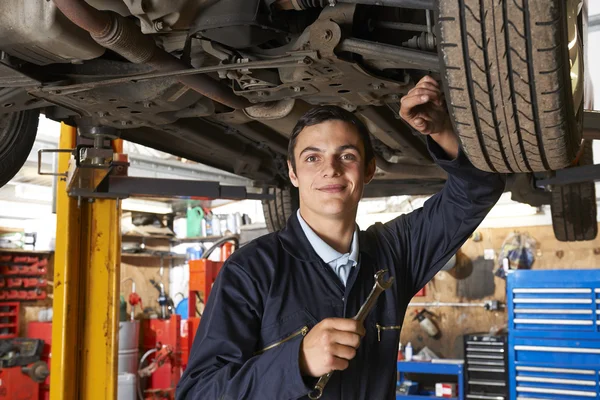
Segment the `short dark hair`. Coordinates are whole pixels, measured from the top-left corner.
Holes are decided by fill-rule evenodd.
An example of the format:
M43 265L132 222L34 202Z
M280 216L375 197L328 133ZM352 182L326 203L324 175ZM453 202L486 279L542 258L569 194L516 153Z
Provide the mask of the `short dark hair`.
M329 105L315 107L308 111L299 119L292 132L288 147L288 158L292 166L293 171L296 172L296 164L294 152L298 136L304 128L322 123L327 121L336 120L346 122L355 126L364 145L365 170L374 157L374 152L369 131L363 122L351 112L337 106Z

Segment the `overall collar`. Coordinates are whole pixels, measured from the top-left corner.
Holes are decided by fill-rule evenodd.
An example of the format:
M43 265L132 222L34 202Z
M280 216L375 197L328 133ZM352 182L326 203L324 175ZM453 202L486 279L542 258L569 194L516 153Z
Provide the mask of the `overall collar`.
M289 218L286 225L282 230L278 232L278 237L283 248L287 252L293 257L302 261L313 262L317 262L321 259L312 246L305 234L302 228L295 212ZM374 246L369 239L367 232L358 230L359 249L360 255L366 254L369 258L374 259Z

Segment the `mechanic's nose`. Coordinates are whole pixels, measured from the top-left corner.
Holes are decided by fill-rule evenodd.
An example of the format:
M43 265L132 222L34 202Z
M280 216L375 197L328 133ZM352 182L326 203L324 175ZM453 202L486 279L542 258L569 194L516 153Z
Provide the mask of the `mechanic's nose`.
M325 165L323 171L323 177L335 177L341 175L341 164L337 158L338 157L334 157L328 161Z

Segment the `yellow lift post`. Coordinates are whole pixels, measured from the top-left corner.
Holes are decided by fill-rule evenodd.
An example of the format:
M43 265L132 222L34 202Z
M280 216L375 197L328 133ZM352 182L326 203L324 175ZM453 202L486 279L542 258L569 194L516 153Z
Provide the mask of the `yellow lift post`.
M39 150L39 161L43 152L58 152L58 175L63 176L57 186L57 226L55 255L50 400L115 400L117 391L120 261L121 230L120 226L121 208L120 199L131 197L167 197L241 199L273 199L270 193L248 193L245 186L221 186L219 182L131 177L127 176L128 168L127 156L122 153L122 143L110 128L100 127L86 133L79 141L76 128L62 124L59 150ZM107 143L107 139L113 139L111 148Z
M57 226L54 275L54 289L50 400L112 400L116 398L118 339L118 323L120 260L120 226L121 208L119 199L79 199L68 196L66 179L60 179L57 188ZM76 146L76 128L63 124L61 125L60 148L73 150ZM66 171L72 156L68 153L59 153L59 171ZM120 153L122 149L114 149Z

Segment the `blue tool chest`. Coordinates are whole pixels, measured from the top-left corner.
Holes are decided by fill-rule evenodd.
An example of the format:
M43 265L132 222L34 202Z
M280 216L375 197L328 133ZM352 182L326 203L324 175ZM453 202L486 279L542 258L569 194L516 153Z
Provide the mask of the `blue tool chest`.
M518 270L509 275L507 281L507 298L509 317L508 325L509 333L509 376L510 398L514 400L574 400L600 398L599 374L600 368L600 270Z

